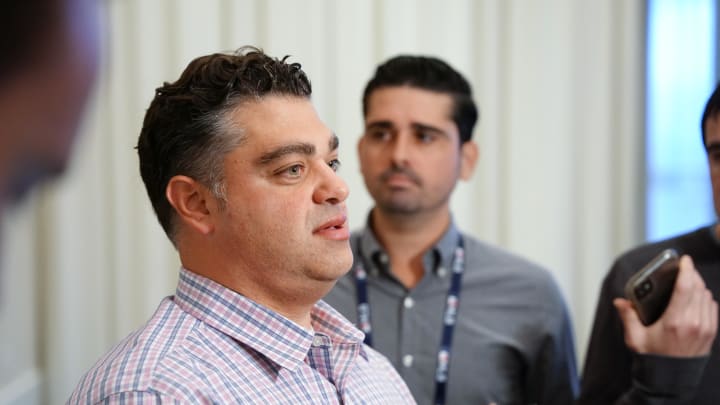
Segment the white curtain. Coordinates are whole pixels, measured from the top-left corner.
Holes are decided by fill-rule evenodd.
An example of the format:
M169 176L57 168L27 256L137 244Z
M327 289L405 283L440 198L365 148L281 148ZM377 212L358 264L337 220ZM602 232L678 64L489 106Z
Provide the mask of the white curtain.
M140 179L134 148L144 113L158 85L176 79L192 57L251 44L301 63L313 82L313 99L320 115L341 138L341 172L351 188L349 203L351 226L361 226L371 203L360 177L354 147L362 128L360 93L378 62L402 52L440 56L464 73L472 82L482 115L475 135L482 155L473 179L457 188L452 201L455 217L464 230L541 263L554 273L564 293L574 319L579 360L584 354L601 279L615 255L641 241L643 209L644 3L640 1L516 0L301 0L105 0L106 33L102 75L88 112L72 166L62 179L36 192L23 206L11 210L4 224L0 302L0 403L63 403L80 377L106 350L148 318L162 297L173 292L179 261L156 221Z

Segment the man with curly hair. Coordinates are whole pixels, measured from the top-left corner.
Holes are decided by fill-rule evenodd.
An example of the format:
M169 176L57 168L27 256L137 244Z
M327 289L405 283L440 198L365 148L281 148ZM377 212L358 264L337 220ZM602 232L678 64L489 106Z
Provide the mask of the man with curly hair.
M151 319L105 355L81 380L69 403L258 403L313 404L356 403L414 403L408 389L386 359L363 343L363 334L320 299L349 268L352 262L346 211L347 185L338 175L338 137L320 120L309 98L312 86L299 64L273 58L254 48L245 48L234 54L214 54L194 59L176 82L159 87L147 112L138 142L141 174L159 222L178 251L182 265L176 295L164 299Z

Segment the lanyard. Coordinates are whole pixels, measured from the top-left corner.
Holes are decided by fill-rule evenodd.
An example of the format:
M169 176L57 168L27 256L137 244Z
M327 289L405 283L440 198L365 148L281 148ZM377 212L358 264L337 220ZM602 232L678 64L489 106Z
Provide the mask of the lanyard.
M453 259L451 281L447 294L442 322L442 337L437 356L437 364L435 374L435 405L444 405L446 396L447 381L453 333L456 322L457 311L459 307L462 277L464 270L464 241L460 235ZM370 307L367 290L367 274L363 257L360 247L360 241L358 237L357 249L359 260L354 269L357 297L357 312L358 326L365 334L365 343L372 347L372 328L370 316Z

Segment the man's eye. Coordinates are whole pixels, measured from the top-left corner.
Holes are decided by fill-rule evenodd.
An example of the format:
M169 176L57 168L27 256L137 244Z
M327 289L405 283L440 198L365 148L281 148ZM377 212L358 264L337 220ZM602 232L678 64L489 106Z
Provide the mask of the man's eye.
M303 166L299 164L297 164L289 167L284 170L283 173L285 173L293 177L297 177L301 175L303 170Z
M422 143L429 143L435 140L435 135L432 133L424 131L418 131L416 135L417 139Z
M370 139L381 141L390 139L391 135L391 131L384 129L373 129L368 131L367 130L366 134Z
M337 159L332 159L328 164L331 169L336 172L338 171L341 165L341 162Z

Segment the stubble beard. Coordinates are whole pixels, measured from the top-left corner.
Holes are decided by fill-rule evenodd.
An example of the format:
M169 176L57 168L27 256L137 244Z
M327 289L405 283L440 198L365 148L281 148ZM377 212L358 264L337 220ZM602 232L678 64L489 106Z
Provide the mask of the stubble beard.
M421 211L421 205L416 198L410 198L410 196L403 196L392 195L381 198L376 198L376 206L383 212L390 215L403 216L411 216L417 214ZM392 192L390 194L396 194L398 193Z

